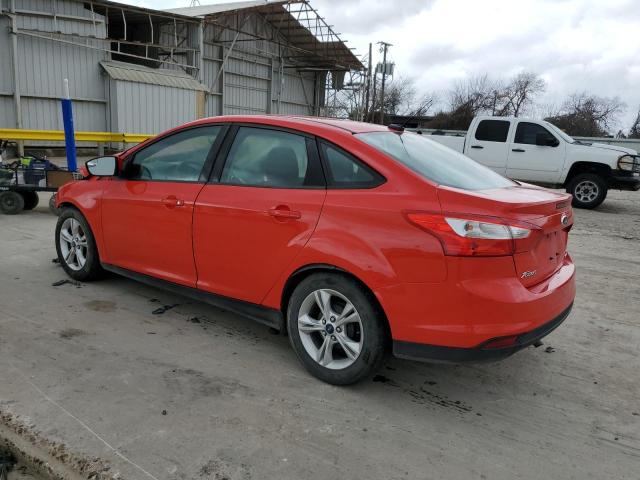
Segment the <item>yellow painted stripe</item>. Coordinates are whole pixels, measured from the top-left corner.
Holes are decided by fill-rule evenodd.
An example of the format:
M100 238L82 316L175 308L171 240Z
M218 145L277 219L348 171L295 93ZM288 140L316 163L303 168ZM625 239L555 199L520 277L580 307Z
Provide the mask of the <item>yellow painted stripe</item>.
M139 143L155 135L146 134L116 133L106 132L75 132L75 141L93 142ZM44 141L64 141L64 132L57 130L35 130L13 129L0 129L0 139L5 140L21 140Z

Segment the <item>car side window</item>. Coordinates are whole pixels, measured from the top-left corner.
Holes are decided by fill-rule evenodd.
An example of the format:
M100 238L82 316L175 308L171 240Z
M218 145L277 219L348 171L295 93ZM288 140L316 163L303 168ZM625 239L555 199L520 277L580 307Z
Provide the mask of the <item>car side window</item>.
M475 134L476 140L495 142L506 142L510 125L510 121L500 120L483 120L479 122Z
M321 140L320 145L321 154L324 159L327 172L327 180L329 187L338 188L372 188L382 184L386 180L382 176L366 165L343 150Z
M228 184L265 187L290 188L300 188L311 184L312 169L309 162L306 137L292 133L277 130L253 127L239 127L236 135L227 157L221 176L220 182Z
M520 144L536 145L537 134L541 134L549 139L555 139L555 136L542 126L534 123L526 122L519 122L516 131L514 142Z
M206 126L184 130L157 141L135 153L129 164L126 168L125 175L127 179L159 181L175 181L196 182L200 180L200 175L210 151L216 139L222 130L222 126Z

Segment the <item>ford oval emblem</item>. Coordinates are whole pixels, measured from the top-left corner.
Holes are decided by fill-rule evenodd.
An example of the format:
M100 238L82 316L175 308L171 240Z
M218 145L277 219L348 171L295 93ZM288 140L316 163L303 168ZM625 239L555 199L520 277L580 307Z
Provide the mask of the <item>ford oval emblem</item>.
M562 214L561 219L562 226L563 225L568 225L569 221L569 216L566 214Z

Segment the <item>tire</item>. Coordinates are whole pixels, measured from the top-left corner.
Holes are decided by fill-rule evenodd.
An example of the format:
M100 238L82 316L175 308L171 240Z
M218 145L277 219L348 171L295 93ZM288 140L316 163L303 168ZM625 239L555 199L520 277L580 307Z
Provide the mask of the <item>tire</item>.
M12 215L19 214L23 210L25 206L25 202L24 198L20 193L13 191L5 191L0 194L0 210L3 214Z
M27 191L26 192L22 192L22 194L24 198L24 210L33 210L39 203L39 197L36 191L33 192Z
M384 316L371 294L358 283L346 275L330 273L316 273L302 280L292 293L287 310L287 325L291 343L296 354L303 365L312 375L327 383L335 385L347 385L355 383L375 373L380 367L388 351L389 337ZM329 306L328 314L323 313L326 307L320 308L321 303ZM341 315L345 315L351 321L341 322Z
M60 209L56 207L56 194L54 193L51 197L49 201L49 208L51 212L52 213L57 216L59 216L61 212L61 210Z
M608 188L606 182L601 176L593 173L583 173L575 176L569 183L567 188L567 192L573 195L572 205L577 208L592 209L600 205L606 199Z
M100 262L94 236L84 216L77 210L73 208L66 208L61 213L58 219L55 231L55 239L56 249L59 261L65 271L72 279L80 281L89 281L100 277L103 272Z

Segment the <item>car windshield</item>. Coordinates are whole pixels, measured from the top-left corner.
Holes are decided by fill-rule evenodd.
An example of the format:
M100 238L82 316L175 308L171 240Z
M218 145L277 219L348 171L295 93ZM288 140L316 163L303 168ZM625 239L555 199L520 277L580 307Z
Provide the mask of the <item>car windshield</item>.
M569 143L576 143L576 140L574 139L559 128L556 126L548 122L544 121L542 123L554 132L558 134L564 140Z
M356 135L358 138L395 159L420 175L438 184L469 190L479 190L509 187L517 184L507 179L467 157L449 148L415 133L405 132L401 134L390 132L371 132Z

